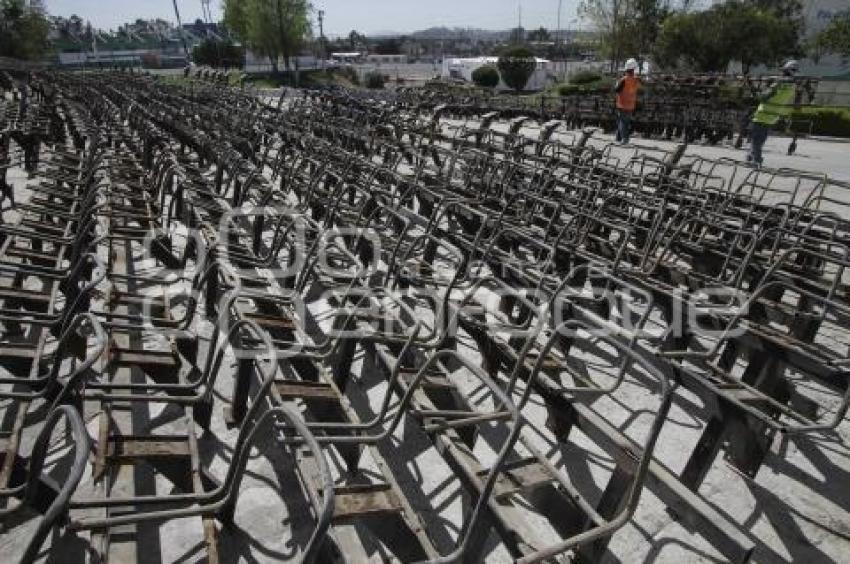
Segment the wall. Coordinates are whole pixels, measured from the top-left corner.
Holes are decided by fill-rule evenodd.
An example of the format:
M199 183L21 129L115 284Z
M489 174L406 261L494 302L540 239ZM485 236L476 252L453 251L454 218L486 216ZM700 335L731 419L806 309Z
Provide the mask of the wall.
M471 83L474 71L483 65L497 65L498 57L480 57L478 58L446 58L443 62L441 77L446 78L459 78ZM556 64L548 61L537 63L537 67L526 85L526 91L537 91L542 90L557 81L559 70ZM496 90L509 90L509 88L501 81Z

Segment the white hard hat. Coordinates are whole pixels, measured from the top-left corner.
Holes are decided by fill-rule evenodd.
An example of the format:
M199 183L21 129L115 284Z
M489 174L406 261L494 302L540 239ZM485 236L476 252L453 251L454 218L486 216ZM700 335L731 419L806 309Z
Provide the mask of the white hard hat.
M628 71L629 70L637 70L638 66L638 63L636 59L632 58L631 58L626 61L624 68L624 70Z

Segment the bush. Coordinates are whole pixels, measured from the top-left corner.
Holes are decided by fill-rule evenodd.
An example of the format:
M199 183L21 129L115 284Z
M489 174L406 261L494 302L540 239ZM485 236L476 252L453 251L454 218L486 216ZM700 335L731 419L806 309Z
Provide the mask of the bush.
M850 137L850 110L846 109L839 109L820 108L816 109L800 110L793 113L792 120L795 125L800 124L808 124L810 121L812 125L812 134L817 135L840 137Z
M242 68L244 64L244 49L233 44L227 41L217 41L210 39L206 39L193 48L192 58L195 63L200 66L209 66L215 68Z
M614 90L616 83L616 79L612 77L603 77L598 81L584 87L587 90L593 90L603 92L611 92Z
M497 66L502 79L507 86L517 91L523 90L534 72L536 68L536 61L534 55L528 48L521 46L516 46L506 49L499 58Z
M365 84L367 88L372 89L384 89L386 81L386 77L382 74L377 72L372 72L367 74L365 78Z
M339 75L348 81L355 86L360 86L360 79L358 74L353 67L343 67L337 71Z
M486 65L478 68L472 73L472 80L477 86L485 88L495 88L500 83L500 77L498 69L494 66L490 65Z
M589 70L583 70L573 73L570 77L569 84L578 85L584 85L600 81L603 78L601 74L597 72Z
M243 86L248 76L246 73L239 71L230 71L227 76L228 80L228 84L232 86Z
M743 108L749 105L751 102L747 93L742 85L730 84L723 84L718 86L717 91L717 96L719 100L731 106Z
M580 93L583 91L580 85L576 84L562 84L557 87L557 91L560 96L567 96Z
M573 82L557 85L557 93L562 96L567 96L582 93L609 92L613 90L615 82L614 78L602 76L597 76L594 81L577 84Z

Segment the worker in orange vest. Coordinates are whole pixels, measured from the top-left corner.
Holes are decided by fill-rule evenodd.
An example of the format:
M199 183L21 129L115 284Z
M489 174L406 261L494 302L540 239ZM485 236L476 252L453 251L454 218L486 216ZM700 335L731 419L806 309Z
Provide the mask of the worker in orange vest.
M624 68L625 74L616 84L615 90L616 94L617 124L617 130L616 137L618 141L628 145L631 131L631 120L637 105L637 96L641 83L640 79L636 75L636 71L638 64L634 58L630 58L626 63Z

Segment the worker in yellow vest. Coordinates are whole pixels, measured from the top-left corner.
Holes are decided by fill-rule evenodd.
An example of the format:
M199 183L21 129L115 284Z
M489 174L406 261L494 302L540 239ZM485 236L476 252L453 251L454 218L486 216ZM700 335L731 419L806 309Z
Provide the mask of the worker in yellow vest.
M798 69L797 61L790 60L783 66L782 71L786 81L773 84L766 94L762 97L760 103L753 116L750 135L751 147L746 160L753 163L757 166L761 166L763 162L762 150L771 129L777 125L782 119L790 117L792 112L795 94L795 84L789 80L795 75Z
M624 67L624 76L619 79L615 86L616 98L617 122L617 130L616 135L617 141L628 145L631 131L631 121L637 105L637 96L641 83L640 79L636 75L638 64L634 58L630 58L626 63Z

